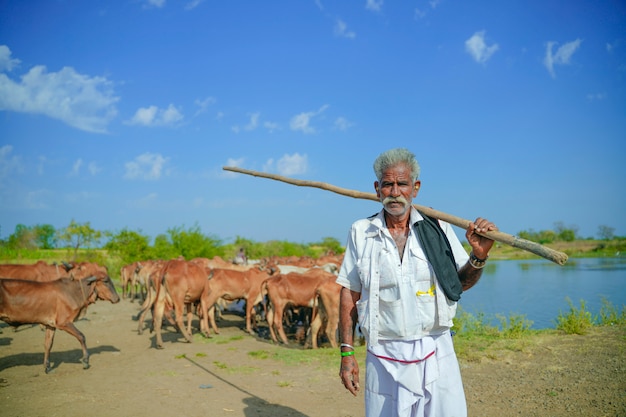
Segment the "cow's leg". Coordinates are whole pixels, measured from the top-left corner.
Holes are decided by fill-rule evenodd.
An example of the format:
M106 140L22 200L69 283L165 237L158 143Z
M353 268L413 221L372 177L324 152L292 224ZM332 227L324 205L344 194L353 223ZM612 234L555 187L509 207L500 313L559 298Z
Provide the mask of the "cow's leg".
M57 326L59 327L57 328L63 330L72 335L78 340L81 346L83 352L83 356L81 360L84 369L88 369L90 367L89 362L89 355L87 350L86 341L84 334L77 329L72 322L70 322L65 324Z
M218 302L218 297L215 296L215 292L209 292L206 299L206 305L209 306L208 311L208 319L213 330L216 334L220 334L216 324L215 315L215 310L219 308L216 303Z
M337 340L338 324L339 320L338 316L336 317L328 317L326 328L326 334L329 340L332 347L335 348L338 346Z
M215 313L216 309L216 305L214 304L210 304L206 304L211 306L208 309L207 315L208 317L208 321L215 334L219 334L219 331L216 324Z
M193 313L192 309L194 304L190 303L186 303L185 306L187 320L187 324L186 329L187 329L187 333L191 335L192 333L191 324L192 326Z
M275 306L275 311L274 322L277 329L278 334L285 345L289 344L286 334L284 330L283 321L284 306Z
M153 327L156 334L156 349L163 349L163 342L161 333L162 323L163 316L165 307L165 295L162 293L165 291L163 287L161 287L157 294L157 297L153 307Z
M252 334L252 319L254 314L253 309L254 306L249 297L246 301L245 312L246 310L246 332L250 334Z
M317 349L318 347L318 338L319 332L322 326L322 319L320 314L316 314L315 317L311 323L310 330L311 344L313 349Z
M183 335L187 342L192 343L192 336L188 333L183 321L184 302L180 301L173 301L174 309L176 326L177 326L179 330Z
M198 307L198 316L199 314L201 332L206 338L210 338L209 324L209 320L208 316L209 314L206 302L205 301L201 301Z
M273 306L268 304L266 308L266 317L267 319L270 336L273 342L277 343L278 342L274 328L274 310Z
M49 358L51 349L53 344L55 332L55 328L46 326L45 330L44 353L44 368L46 375L50 370L50 363Z
M145 317L148 311L153 307L155 296L153 293L155 291L151 290L148 294L148 297L145 299L139 314L137 315L138 325L138 334L141 335L143 331Z

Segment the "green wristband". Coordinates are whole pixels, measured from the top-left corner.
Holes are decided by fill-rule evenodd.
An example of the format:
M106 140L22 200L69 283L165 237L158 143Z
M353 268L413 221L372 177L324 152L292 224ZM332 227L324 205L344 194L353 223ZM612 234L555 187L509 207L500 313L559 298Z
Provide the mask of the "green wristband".
M344 357L354 355L354 350L351 351L341 352L341 356Z

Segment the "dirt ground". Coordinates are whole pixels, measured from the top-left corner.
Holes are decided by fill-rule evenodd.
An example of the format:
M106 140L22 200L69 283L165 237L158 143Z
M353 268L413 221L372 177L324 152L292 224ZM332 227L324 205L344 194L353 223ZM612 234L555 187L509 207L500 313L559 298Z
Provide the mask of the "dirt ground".
M272 357L271 353L288 347L274 345L267 340L244 333L241 316L228 313L220 324L222 333L207 341L198 335L192 344L183 343L170 326L164 333L165 350L154 349L154 336L148 332L138 336L133 316L138 312L138 304L123 300L115 305L100 301L90 307L86 317L76 325L86 336L91 358L91 368L85 371L79 361L81 354L77 340L63 332L57 332L51 356L52 372L45 375L42 364L44 335L38 326L23 326L16 332L2 323L0 338L0 416L48 417L99 416L194 416L343 417L364 415L363 398L351 396L340 383L336 367L318 363L289 365ZM626 342L624 329L600 328L585 336L548 336L539 338L520 351L487 352L477 360L461 362L470 416L492 417L521 416L626 416Z

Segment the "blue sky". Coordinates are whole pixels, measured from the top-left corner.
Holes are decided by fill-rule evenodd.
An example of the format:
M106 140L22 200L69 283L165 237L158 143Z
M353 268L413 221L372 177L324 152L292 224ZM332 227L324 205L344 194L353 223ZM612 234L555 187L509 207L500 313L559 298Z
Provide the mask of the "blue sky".
M18 224L66 227L72 220L115 232L127 228L154 237L170 228L200 226L202 231L229 242L239 236L258 241L278 239L306 243L332 236L344 242L351 222L377 212L379 204L221 170L230 165L373 192L372 162L381 151L397 146L412 149L421 164L422 187L415 202L468 219L484 215L506 232L553 229L556 222L576 228L583 237L596 236L600 225L614 227L616 235L626 236L626 31L626 4L622 1L388 1L230 1L196 0L60 1L0 1L0 237L7 238Z

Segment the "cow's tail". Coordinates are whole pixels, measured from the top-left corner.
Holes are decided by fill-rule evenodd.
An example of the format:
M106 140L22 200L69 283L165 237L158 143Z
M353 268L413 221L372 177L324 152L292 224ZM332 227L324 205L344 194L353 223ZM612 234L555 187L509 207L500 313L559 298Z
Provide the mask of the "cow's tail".
M261 304L263 307L263 312L265 317L267 318L267 313L269 302L270 302L268 296L268 287L267 289L269 279L265 279L261 284L260 293Z

